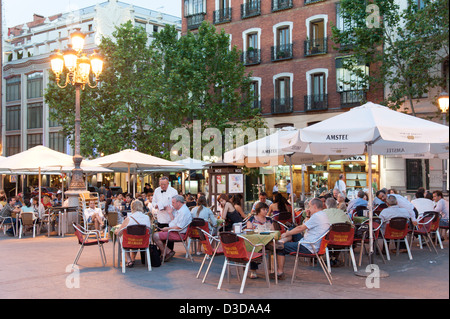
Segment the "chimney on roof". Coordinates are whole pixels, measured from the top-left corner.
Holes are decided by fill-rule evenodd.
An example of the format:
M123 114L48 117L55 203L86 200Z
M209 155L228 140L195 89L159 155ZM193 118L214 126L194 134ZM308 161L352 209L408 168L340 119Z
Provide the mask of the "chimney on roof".
M41 15L35 14L33 14L33 22L38 20L39 19L44 19L45 17Z

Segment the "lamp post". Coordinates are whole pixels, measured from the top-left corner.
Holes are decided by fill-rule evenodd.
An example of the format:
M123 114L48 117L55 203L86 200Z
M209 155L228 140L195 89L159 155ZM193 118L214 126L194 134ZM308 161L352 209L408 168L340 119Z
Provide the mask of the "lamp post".
M98 79L103 67L103 62L100 56L96 51L88 58L86 54L82 52L84 46L85 34L77 30L70 35L71 42L66 49L61 52L58 50L50 56L52 71L55 73L57 86L64 89L69 84L74 85L76 90L75 109L75 152L73 159L75 168L72 171L72 176L68 194L71 192L78 193L86 189L83 177L83 171L81 168L82 157L80 154L80 126L81 122L80 111L80 93L87 85L92 88L98 87ZM62 84L60 77L66 67L66 76ZM91 84L90 79L91 70L95 79L94 84Z
M449 108L449 94L444 91L439 95L438 99L438 103L440 108L443 115L443 124L446 125L446 120L447 112ZM443 192L447 192L447 160L443 158Z

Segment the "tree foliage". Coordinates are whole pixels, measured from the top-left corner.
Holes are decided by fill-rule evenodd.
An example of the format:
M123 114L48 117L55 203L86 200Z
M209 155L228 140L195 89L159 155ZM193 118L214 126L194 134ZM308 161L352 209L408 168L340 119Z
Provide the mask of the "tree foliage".
M419 8L416 1L408 0L404 8L399 6L398 2L393 0L375 0L370 4L375 4L378 12L368 11L368 2L364 0L340 0L340 14L344 22L343 28L332 27L333 41L340 46L341 51L353 55L343 67L354 71L358 64L371 65L370 74L357 74L366 80L368 84L381 87L385 85L389 88L389 95L384 103L396 110L407 101L411 110L415 116L414 101L415 97L421 97L427 93L433 88L444 85L445 78L440 69L444 60L448 59L449 13L447 0L423 1L424 6ZM379 26L374 26L374 21L370 20L375 14L379 14L380 20Z
M100 52L104 57L104 70L100 76L101 84L95 89L86 88L81 95L81 152L84 156L113 153L126 148L131 148L160 157L169 158L171 146L176 142L170 140L170 134L173 129L182 127L192 131L192 120L201 120L203 130L213 126L223 132L226 128L244 124L248 121L253 125L257 111L251 108L250 78L240 60L240 52L235 48L229 50L229 37L223 32L216 32L215 27L206 22L201 25L197 33L190 33L180 38L175 27L167 25L161 32L155 33L152 43L148 46L148 37L144 29L133 26L131 21L116 28L112 38L103 38L99 46ZM66 135L73 134L75 97L74 88L69 85L64 89L57 88L52 74L50 84L46 91L45 98L51 109L50 117L61 124Z

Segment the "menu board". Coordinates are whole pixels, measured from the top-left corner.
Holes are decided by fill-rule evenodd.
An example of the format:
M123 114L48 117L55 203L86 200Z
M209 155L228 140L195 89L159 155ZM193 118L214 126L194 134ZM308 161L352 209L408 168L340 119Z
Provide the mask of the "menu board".
M230 174L229 177L229 193L243 193L244 191L244 187L243 174Z

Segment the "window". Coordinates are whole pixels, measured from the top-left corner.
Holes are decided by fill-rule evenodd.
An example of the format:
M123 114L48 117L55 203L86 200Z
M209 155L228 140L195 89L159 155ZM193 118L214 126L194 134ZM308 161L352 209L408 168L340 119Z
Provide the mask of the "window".
M243 61L244 65L248 65L259 64L261 61L260 56L261 58L259 46L260 40L260 34L261 30L259 28L255 28L245 31L243 34L244 50L243 57Z
M346 62L350 62L348 57L344 57L342 58L337 58L335 63L336 67L336 76L337 92L340 93L340 101L341 107L350 107L360 105L366 100L366 91L368 88L368 83L364 80L364 76L369 74L369 67L365 65L356 63L353 67L354 71L344 67Z
M342 50L343 49L348 49L352 44L354 39L353 32L353 31L356 26L356 24L354 20L346 17L342 14L340 5L338 2L336 5L336 27L341 31L339 32L345 33L347 34L347 38L340 44Z
M20 135L13 135L9 136L6 136L5 145L6 143L6 156L10 156L19 153L21 149L20 142Z
M307 72L306 76L307 78L307 88L308 94L305 98L305 111L326 110L328 107L327 84L328 73L328 69L315 69Z
M216 10L214 13L214 24L229 22L231 21L231 18L232 10L230 6L229 0L218 0L217 7L216 5Z
M13 77L6 80L6 102L20 100L21 98L21 77L19 76L15 76L17 77Z
M206 13L206 5L204 4L204 0L185 0L184 3L185 17L201 13Z
M146 28L146 22L138 21L136 19L135 23L135 27L139 27L145 30Z
M6 131L20 130L21 128L21 124L20 126L21 120L21 107L22 106L19 105L15 106L7 106L6 109Z
M261 14L261 0L244 0L244 2L241 6L241 18L247 18L256 16Z
M28 104L27 121L27 127L28 129L41 128L43 127L43 103L41 102L39 103L34 103Z
M66 141L64 136L62 132L50 132L49 135L49 148L64 153L66 152Z
M41 72L34 72L36 73L29 74L27 77L27 98L29 99L34 98L38 98L43 96L43 73Z
M328 53L327 52L326 24L325 19L321 16L313 17L307 19L307 34L308 38L305 42L305 56Z
M293 100L291 95L292 91L292 85L293 75L289 73L284 73L274 77L274 98L272 101L272 113L287 113L293 111Z
M260 84L261 79L259 78L254 78L250 85L250 90L253 101L252 108L260 109L261 105L260 100Z
M273 27L274 37L274 45L272 48L272 61L277 61L282 60L289 59L293 57L293 51L291 39L292 35L292 31L293 23L291 22L285 22L277 24Z
M42 134L38 133L40 134L28 134L27 137L27 149L29 149L36 146L41 145L42 145Z

